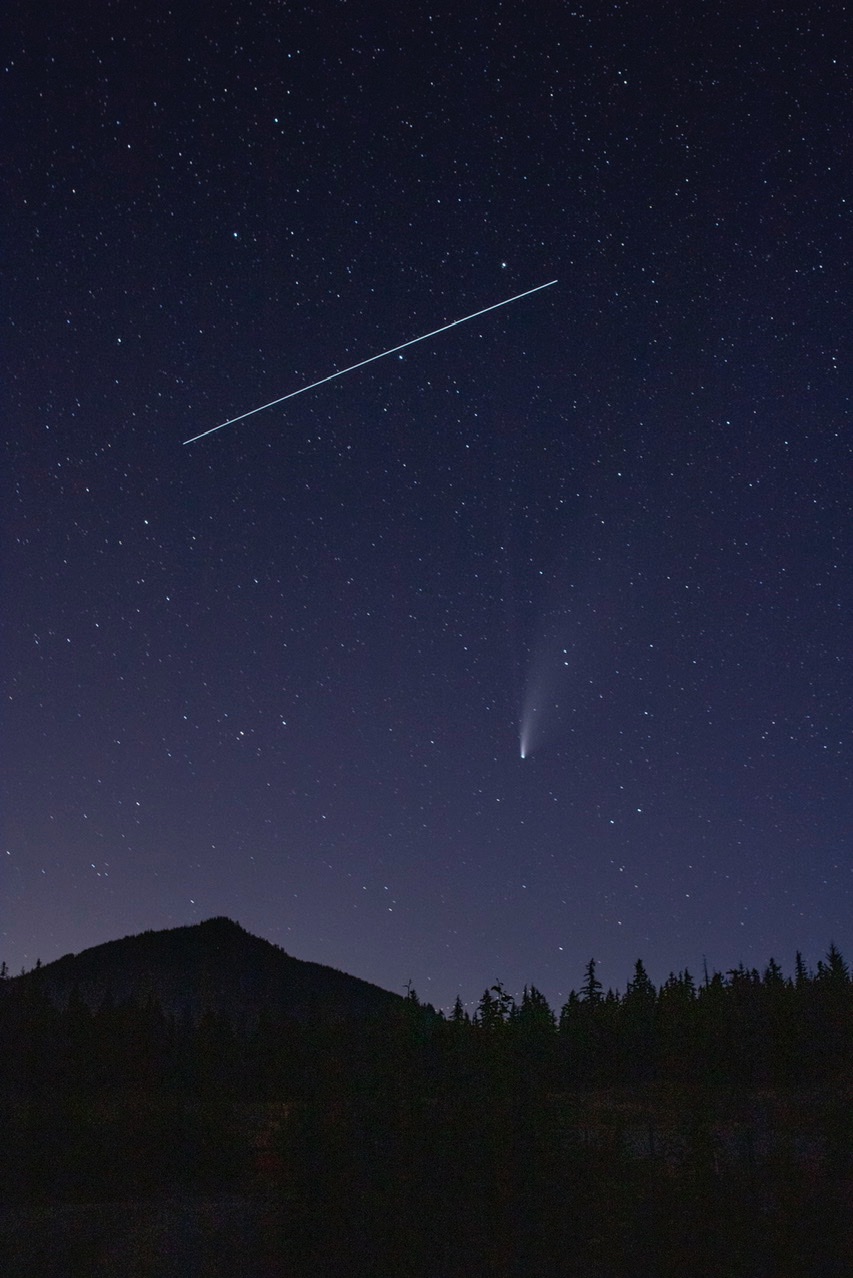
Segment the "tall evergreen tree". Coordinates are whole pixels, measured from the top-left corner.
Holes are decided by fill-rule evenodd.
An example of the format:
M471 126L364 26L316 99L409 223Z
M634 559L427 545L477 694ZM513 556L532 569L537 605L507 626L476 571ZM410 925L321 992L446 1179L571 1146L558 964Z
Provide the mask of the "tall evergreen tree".
M832 942L827 953L826 962L818 962L818 979L828 984L841 988L850 983L850 975L848 967L837 946Z
M595 958L591 958L585 968L585 977L581 992L581 998L583 1002L592 1005L598 1004L602 999L602 993L603 987L601 981L597 978L596 971L597 963Z
M657 997L657 990L650 978L641 959L636 959L633 978L628 982L626 993L626 1003L630 1002L634 1006L639 1005L647 1007L653 1006Z
M500 980L485 990L480 1000L475 1018L477 1024L486 1029L493 1029L508 1022L515 1006L513 997L504 987Z

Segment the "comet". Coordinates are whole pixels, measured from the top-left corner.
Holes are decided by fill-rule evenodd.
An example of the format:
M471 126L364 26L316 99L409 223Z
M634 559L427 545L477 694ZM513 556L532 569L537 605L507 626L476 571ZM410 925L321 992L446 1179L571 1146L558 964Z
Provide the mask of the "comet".
M208 429L184 441L184 445L190 444L304 393L310 391L335 379L346 375L390 355L427 340L462 324L539 292L556 284L558 280L552 280L481 309L473 313L362 360L343 369L337 370L326 376Z

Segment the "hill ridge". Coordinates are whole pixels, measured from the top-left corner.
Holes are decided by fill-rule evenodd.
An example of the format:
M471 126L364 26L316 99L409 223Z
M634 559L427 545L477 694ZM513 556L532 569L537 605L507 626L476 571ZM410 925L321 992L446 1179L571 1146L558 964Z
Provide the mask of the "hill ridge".
M74 990L93 1011L106 1000L120 1002L156 999L167 1013L197 1017L211 1011L244 1025L258 1020L261 1015L304 1020L317 1018L358 1019L382 1013L403 997L334 967L294 957L276 944L247 932L239 923L221 914L191 925L137 933L68 954L12 979L17 982L39 986L55 1004L65 1005Z

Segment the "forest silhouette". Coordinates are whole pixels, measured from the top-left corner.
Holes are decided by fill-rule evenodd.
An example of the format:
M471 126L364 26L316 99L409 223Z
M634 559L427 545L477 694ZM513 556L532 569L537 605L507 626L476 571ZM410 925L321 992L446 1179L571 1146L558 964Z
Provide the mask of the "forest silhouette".
M798 954L790 976L772 959L763 970L673 974L658 988L639 961L623 994L603 989L591 959L579 987L557 1011L533 985L516 998L498 981L485 990L473 1014L459 1000L448 1015L420 1002L414 989L347 1013L340 1005L311 1014L304 997L297 1017L277 1007L242 1021L234 1005L165 1009L153 988L115 998L105 969L97 1001L64 974L59 994L49 965L0 982L0 1112L5 1160L0 1221L6 1275L113 1273L122 1246L134 1250L133 1274L449 1276L699 1275L752 1278L853 1273L853 980L835 944L812 972ZM199 944L196 928L170 934L172 950ZM239 965L237 937L224 960Z

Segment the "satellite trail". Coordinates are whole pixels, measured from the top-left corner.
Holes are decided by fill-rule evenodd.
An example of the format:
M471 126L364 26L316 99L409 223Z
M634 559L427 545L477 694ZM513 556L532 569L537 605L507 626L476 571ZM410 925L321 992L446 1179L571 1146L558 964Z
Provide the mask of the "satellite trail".
M482 309L394 347L360 361L344 369L335 371L327 376L226 421L184 441L184 445L190 444L222 429L279 404L396 352L428 339L459 325L554 285L558 280L552 280Z

